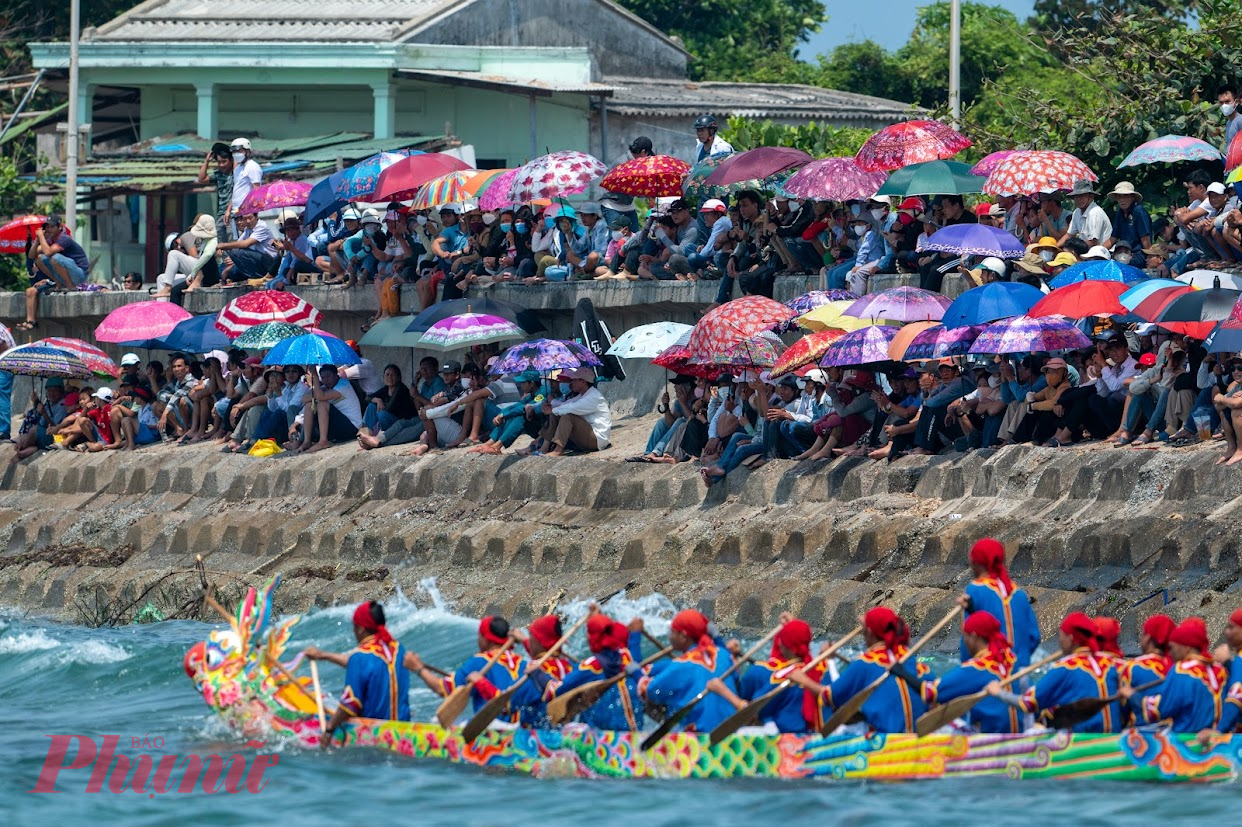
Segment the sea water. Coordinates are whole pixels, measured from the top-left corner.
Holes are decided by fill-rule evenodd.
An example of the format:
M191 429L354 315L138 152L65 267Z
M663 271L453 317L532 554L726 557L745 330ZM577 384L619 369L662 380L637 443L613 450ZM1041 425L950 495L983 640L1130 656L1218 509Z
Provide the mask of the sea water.
M163 738L163 749L148 752L181 755L246 754L242 739L222 725L193 688L181 667L184 652L219 625L183 621L100 629L57 624L15 612L0 612L0 825L187 825L191 824L390 825L670 825L977 824L1140 825L1211 820L1231 824L1242 801L1242 785L1178 786L1088 781L1012 781L1002 778L905 783L745 780L613 780L539 779L362 749L328 751L278 746L280 762L265 771L266 787L259 793L167 793L153 799L133 793L85 793L87 771L62 772L55 794L32 794L53 734L119 735L125 752L131 738ZM454 613L427 582L417 595L392 599L386 605L394 635L432 664L452 668L473 653L477 621ZM352 645L351 606L309 612L296 627L290 653L307 644L344 652ZM655 635L666 634L674 606L655 594L638 600L614 599L606 608L618 620L642 615ZM416 719L428 720L439 701L417 678L411 679L411 707ZM337 666L320 664L325 693L339 692L343 675ZM587 609L585 600L561 605L571 619Z

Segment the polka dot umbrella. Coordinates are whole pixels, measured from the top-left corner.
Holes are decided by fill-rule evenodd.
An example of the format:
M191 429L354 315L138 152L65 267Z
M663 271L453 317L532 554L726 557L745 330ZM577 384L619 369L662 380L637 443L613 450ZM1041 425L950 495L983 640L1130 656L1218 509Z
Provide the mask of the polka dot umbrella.
M616 166L600 181L599 186L605 191L647 198L680 196L682 192L682 181L691 166L684 161L667 155L656 155L632 159Z
M1083 162L1071 154L1058 151L1023 151L1015 153L997 166L984 183L982 191L987 194L1008 196L1027 195L1071 189L1077 180L1099 181L1097 175Z
M880 130L867 139L855 157L859 166L866 171L891 171L911 164L948 158L970 146L973 142L942 122L930 120L913 120L891 125Z

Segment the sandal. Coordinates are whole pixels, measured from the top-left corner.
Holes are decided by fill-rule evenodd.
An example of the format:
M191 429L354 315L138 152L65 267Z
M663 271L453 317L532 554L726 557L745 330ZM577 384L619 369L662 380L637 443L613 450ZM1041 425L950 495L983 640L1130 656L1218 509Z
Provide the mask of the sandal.
M29 331L38 327L38 323L37 320L27 320L14 326L16 330Z
M1132 447L1139 447L1150 444L1154 441L1152 437L1148 437L1144 435L1140 435L1129 443Z

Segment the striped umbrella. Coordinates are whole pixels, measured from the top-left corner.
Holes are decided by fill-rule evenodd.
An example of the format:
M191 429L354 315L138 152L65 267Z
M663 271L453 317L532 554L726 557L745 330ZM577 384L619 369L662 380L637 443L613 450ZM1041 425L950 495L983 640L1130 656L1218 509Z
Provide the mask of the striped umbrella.
M168 335L178 323L192 317L191 313L181 307L166 301L143 301L124 305L110 312L95 329L94 337L97 341L113 343L159 339Z
M470 195L465 188L466 182L471 178L474 171L455 171L429 180L416 191L410 206L412 210L427 209L447 204L458 203L468 200Z
M47 378L55 377L86 380L92 378L92 372L82 361L72 354L64 350L36 344L27 344L12 348L0 356L0 370L19 375Z
M318 326L322 319L322 314L313 306L297 295L284 291L260 290L245 294L231 301L222 308L215 324L223 332L233 338L241 335L246 329L265 322L282 321L306 327Z
M525 338L526 334L522 328L512 321L496 316L485 314L465 313L437 321L423 334L417 346L438 350L447 351L470 348L471 346Z
M786 350L772 368L771 374L774 378L797 370L805 366L816 364L823 358L829 345L846 335L845 331L837 329L827 329L805 335Z
M257 324L248 328L232 341L232 345L237 348L262 350L271 348L281 341L294 336L306 335L310 332L300 325L280 321Z
M64 337L49 337L35 341L33 344L65 351L78 358L96 377L116 379L119 375L119 369L110 357L102 350L79 339Z

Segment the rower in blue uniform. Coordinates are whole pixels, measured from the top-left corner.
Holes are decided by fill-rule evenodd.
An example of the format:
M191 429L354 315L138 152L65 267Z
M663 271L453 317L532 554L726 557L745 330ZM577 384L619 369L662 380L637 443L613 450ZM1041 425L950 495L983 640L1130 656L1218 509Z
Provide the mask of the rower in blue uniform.
M485 673L481 672L495 651L503 647L510 635L510 625L503 617L487 616L480 621L477 640L479 652L467 660L453 675L441 678L427 668L416 654L411 653L407 661L409 669L417 674L436 694L447 696L458 686L471 685L472 710L476 713L495 695L510 688L525 671L525 661L520 654L507 650L501 653L494 664ZM517 710L512 707L510 711L496 718L513 724L518 722Z
M1007 571L1004 545L992 538L982 538L974 544L970 552L970 565L975 577L966 587L964 597L958 599L968 615L976 611L988 611L1002 623L1002 632L1010 642L1015 656L1014 668L1020 670L1029 665L1032 655L1042 641L1039 626L1027 593L1012 582ZM961 660L966 661L969 656L963 639L961 650Z
M1226 642L1217 649L1215 659L1230 671L1220 719L1215 729L1200 731L1200 741L1206 744L1218 733L1230 734L1235 732L1242 717L1242 654L1242 607L1232 613L1225 627L1223 636Z
M959 666L949 671L940 679L926 681L921 684L921 697L929 705L939 704L984 690L991 682L1008 678L1014 668L1015 656L997 618L987 611L975 611L964 621L962 629L963 639L970 657ZM1016 709L993 697L988 697L978 702L962 717L972 731L983 733L1018 733L1022 731L1020 717Z
M547 692L550 683L561 680L573 667L572 662L559 651L546 659L515 692L510 701L510 708L518 710L520 725L532 728L548 728L546 704L550 697ZM562 620L554 613L537 618L528 626L525 646L532 662L547 653L563 635Z
M1135 691L1126 705L1132 719L1141 721L1143 717L1141 705L1144 698L1160 691L1158 686L1149 685L1163 682L1172 664L1169 654L1169 638L1177 624L1167 615L1157 614L1149 617L1144 623L1140 637L1141 654L1126 663L1121 674L1121 685L1135 688L1149 686L1150 688Z
M631 653L637 651L641 638L631 640L627 627L603 614L594 614L586 623L588 647L592 654L582 660L561 681L549 683L548 700L584 685L616 676L622 671L633 672L625 678L607 689L596 702L578 715L579 721L602 730L635 731L640 730L644 722L642 707L638 699L638 678L637 665Z
M1212 661L1208 653L1209 639L1205 623L1201 618L1189 617L1170 634L1170 649L1173 665L1158 690L1144 697L1140 705L1143 723L1170 723L1174 733L1196 733L1216 726L1221 717L1222 701L1229 675L1225 667ZM1120 692L1127 701L1134 695L1134 687L1122 686Z
M742 676L739 691L735 693L724 681L714 677L706 686L738 709L766 694L791 676L794 671L802 670L816 684L820 684L826 667L821 663L807 672L802 668L813 659L811 652L812 630L808 624L786 613L781 616L784 624L774 638L768 661L751 665ZM782 690L760 711L758 721L763 724L772 723L781 733L805 733L822 726L822 716L815 692L793 685Z
M718 644L709 633L709 620L697 610L684 610L673 617L668 642L681 653L670 660L659 661L652 665L651 674L638 681L639 695L650 705L662 705L670 712L680 709L704 689L711 678L719 678L732 664L732 657L725 647ZM686 731L708 732L732 715L733 707L721 697L711 694L693 708L684 721Z

